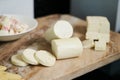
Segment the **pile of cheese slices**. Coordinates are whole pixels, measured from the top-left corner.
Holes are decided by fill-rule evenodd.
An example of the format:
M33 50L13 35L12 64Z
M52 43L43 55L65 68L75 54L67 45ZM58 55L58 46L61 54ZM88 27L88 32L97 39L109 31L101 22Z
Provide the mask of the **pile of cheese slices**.
M29 47L23 50L18 51L17 54L16 54L11 57L11 61L14 65L21 66L27 66L28 64L35 65L42 64L40 65L49 66L53 66L55 63L57 58L58 59L62 59L76 57L80 56L82 54L83 48L81 41L78 37L72 37L73 33L73 29L72 25L68 22L64 20L60 20L58 21L53 25L55 26L50 27L45 33L45 37L46 41L47 41L51 44L52 52L52 53L49 52L45 50L41 50L39 49L38 51L37 47ZM38 44L37 46L39 46Z
M87 24L88 22L87 26L86 39L87 40L83 41L83 44L84 48L90 48L94 47L95 49L95 50L99 51L103 51L106 50L106 46L108 42L109 44L110 40L110 24L107 18L102 16L87 16Z

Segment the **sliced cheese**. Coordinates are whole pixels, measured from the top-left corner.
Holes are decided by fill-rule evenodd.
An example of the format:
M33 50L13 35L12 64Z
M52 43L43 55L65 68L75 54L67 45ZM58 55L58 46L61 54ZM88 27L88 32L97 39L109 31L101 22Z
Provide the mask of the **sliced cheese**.
M55 26L50 27L45 33L45 38L48 42L52 42L50 41L54 39L65 38L70 38L73 34L73 29L72 25L68 22L64 20L60 20L58 21L53 25Z
M52 40L51 44L52 46L52 50L55 55L57 59L62 59L76 57L80 56L82 54L83 48L82 44L79 38L77 37L73 37L75 38L64 39L60 39Z
M11 58L11 61L14 65L19 66L27 66L28 64L22 60L21 55L22 54L15 54L17 55L13 55Z
M21 56L23 60L27 63L34 65L37 65L38 63L34 56L35 56L35 54L36 50L27 48L27 49L24 50Z
M92 40L84 40L83 42L82 40L83 48L90 48L94 47L94 41Z
M53 66L55 64L56 60L55 56L53 56L50 52L43 50L39 50L41 51L37 51L35 54L35 57L38 62L42 65L47 66Z

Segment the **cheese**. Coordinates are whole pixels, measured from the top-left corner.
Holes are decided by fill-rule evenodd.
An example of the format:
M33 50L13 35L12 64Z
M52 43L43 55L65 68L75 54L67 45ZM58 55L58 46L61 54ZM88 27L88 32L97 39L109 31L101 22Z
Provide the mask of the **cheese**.
M36 51L37 50L27 48L27 49L24 50L21 56L23 60L27 63L34 65L37 65L38 63L34 56Z
M90 48L94 47L94 41L92 40L84 40L83 42L82 40L83 48Z
M11 58L11 61L14 65L19 66L27 66L28 64L22 60L21 55L22 54L15 54L17 55L13 55Z
M88 23L86 35L86 39L90 39L94 40L98 39L96 40L102 40L100 39L104 38L104 40L107 44L110 40L110 24L107 18L106 17L98 16L87 16L87 23Z
M106 44L110 42L110 24L107 18L102 16L87 16L87 21L88 25L87 26L86 39L89 39L94 41L94 40L99 40L97 42L95 41L95 44L94 42L95 46L95 50L100 50L98 51L102 50L106 50ZM87 43L88 45L91 43Z
M52 48L52 50L57 59L62 59L76 57L80 56L82 54L83 48L82 44L79 38L77 37L73 37L75 38L64 39L60 39L52 40L51 44Z
M106 44L104 40L99 40L101 41L95 41L95 50L100 51L105 51L106 49Z
M58 21L53 25L55 26L50 27L45 33L45 38L48 42L52 42L50 41L54 39L65 38L70 38L73 34L73 29L72 25L68 22L64 20L60 20Z
M36 52L35 55L36 60L42 65L47 66L53 66L55 64L56 60L55 56L54 56L49 52L45 50L40 50Z

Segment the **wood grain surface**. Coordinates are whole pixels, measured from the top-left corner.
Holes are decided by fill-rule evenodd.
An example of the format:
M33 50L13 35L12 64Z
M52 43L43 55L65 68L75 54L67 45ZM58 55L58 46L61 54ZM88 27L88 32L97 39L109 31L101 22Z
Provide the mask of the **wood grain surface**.
M75 58L61 60L57 60L56 64L54 66L50 67L45 67L41 65L34 66L30 65L25 67L19 67L12 65L10 61L10 57L18 51L18 50L23 49L34 43L36 43L39 45L39 49L43 49L47 50L51 52L51 45L45 41L44 36L44 32L45 32L47 28L51 27L57 20L63 19L68 21L72 24L74 28L74 32L73 36L77 36L78 37L82 40L86 39L85 38L86 29L86 25L87 25L85 21L70 15L65 15L53 14L55 15L45 16L46 17L37 18L38 23L38 27L37 28L21 38L21 39L13 41L5 42L0 42L0 64L8 67L8 71L11 72L20 74L24 78L27 80L69 80L82 75L93 70L103 66L116 60L120 59L120 34L111 31L111 40L107 47L107 50L105 51L96 51L93 49L84 49L82 56Z

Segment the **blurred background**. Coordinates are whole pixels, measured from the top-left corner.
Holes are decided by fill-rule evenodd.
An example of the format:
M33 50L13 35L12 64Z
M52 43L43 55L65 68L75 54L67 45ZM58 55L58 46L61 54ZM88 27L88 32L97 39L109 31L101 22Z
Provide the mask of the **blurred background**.
M27 16L36 18L46 16L52 14L68 14L73 15L80 18L85 20L86 16L90 15L93 16L106 16L109 20L111 24L111 30L118 32L120 32L120 0L0 0L0 14L20 14L25 15ZM76 79L85 80L102 80L100 79L107 80L120 80L119 75L120 77L120 71L119 64L120 66L120 62L119 60L112 63L101 68L84 75L78 78L75 79L78 80ZM119 79L116 79L117 78Z

